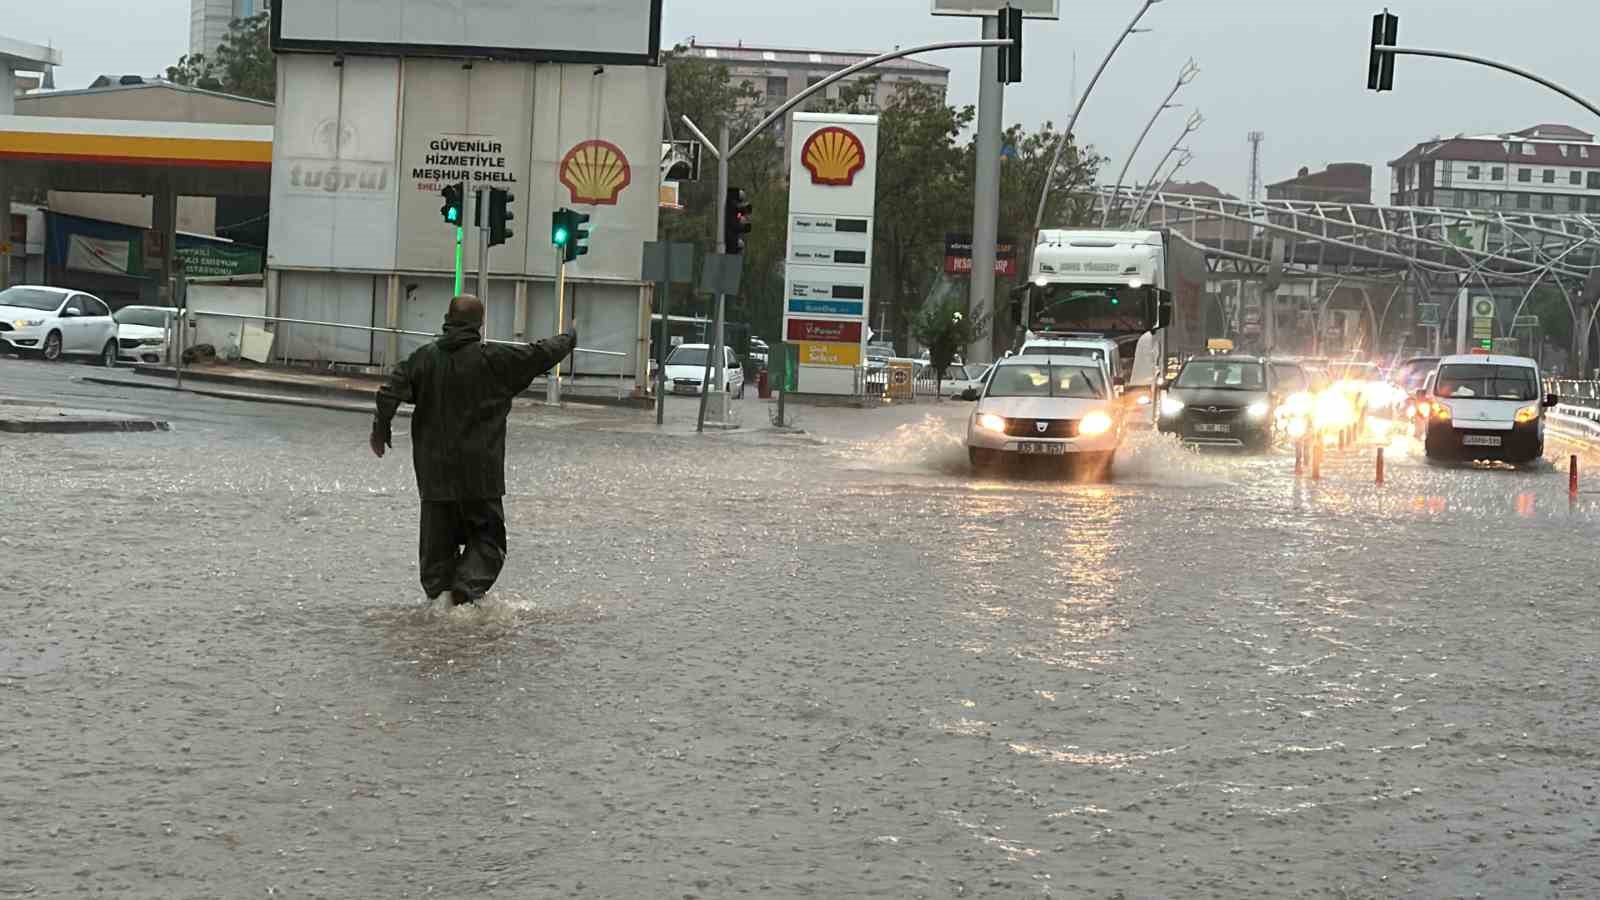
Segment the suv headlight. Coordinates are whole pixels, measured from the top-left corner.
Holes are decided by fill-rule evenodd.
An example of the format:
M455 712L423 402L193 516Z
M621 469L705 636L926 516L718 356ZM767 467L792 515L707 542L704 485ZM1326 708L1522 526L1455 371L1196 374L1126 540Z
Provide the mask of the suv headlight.
M1095 411L1087 414L1079 423L1079 435L1094 436L1102 434L1110 430L1112 426L1112 420L1105 412Z
M1003 434L1006 429L1006 421L1004 418L994 414L983 414L977 417L977 424L979 428L990 431Z
M1518 424L1529 424L1537 421L1543 408L1538 404L1534 404L1520 409L1515 414L1514 421Z
M1168 394L1163 396L1160 404L1161 414L1167 417L1171 417L1179 415L1185 407L1184 402Z
M1259 401L1249 405L1246 410L1247 414L1251 419L1260 420L1265 418L1269 411L1268 403Z

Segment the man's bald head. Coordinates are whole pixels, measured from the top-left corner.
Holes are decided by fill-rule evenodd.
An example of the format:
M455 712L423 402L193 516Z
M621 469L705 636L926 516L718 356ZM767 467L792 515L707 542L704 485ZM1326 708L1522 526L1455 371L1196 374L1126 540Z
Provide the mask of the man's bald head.
M454 296L447 309L446 322L479 326L483 325L484 315L484 305L478 297L468 294Z

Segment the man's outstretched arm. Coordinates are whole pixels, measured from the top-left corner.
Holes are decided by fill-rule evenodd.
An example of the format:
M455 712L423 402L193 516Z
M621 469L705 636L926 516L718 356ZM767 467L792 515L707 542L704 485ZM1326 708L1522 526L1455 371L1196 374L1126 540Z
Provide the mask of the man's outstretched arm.
M497 366L499 376L508 391L514 395L526 390L534 379L546 373L571 354L576 347L577 337L575 328L570 327L561 334L528 344L493 344L503 365Z
M392 447L392 421L401 403L414 403L414 394L411 382L410 363L409 359L401 362L379 388L376 397L376 413L369 442L372 452L379 458L385 456L385 447Z

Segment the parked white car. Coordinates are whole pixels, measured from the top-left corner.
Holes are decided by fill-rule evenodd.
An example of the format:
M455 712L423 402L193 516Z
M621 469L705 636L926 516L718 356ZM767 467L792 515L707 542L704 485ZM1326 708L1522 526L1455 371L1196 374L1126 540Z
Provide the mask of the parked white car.
M969 390L981 393L985 377L991 368L977 365L968 366L957 364L953 364L946 369L944 380L939 385L939 396L949 399L962 399ZM930 364L919 362L916 379L925 384L930 384L936 380Z
M40 356L53 362L67 355L96 356L105 366L114 366L117 360L117 325L108 306L96 296L70 289L44 286L22 285L0 291L0 345L14 352Z
M708 344L682 344L672 350L666 361L665 390L671 393L700 395L703 389L702 382L706 372L706 358L709 348ZM723 347L726 391L737 399L743 399L745 381L743 371L730 347ZM717 362L713 353L711 372L713 382L717 374Z
M126 362L153 364L159 364L165 359L168 330L176 310L168 307L140 306L127 306L117 311L114 316L118 326L119 359Z
M1050 458L1084 464L1086 468L1107 475L1124 434L1124 420L1102 366L1086 356L1011 356L996 364L969 420L967 442L971 464L978 468L1026 457Z

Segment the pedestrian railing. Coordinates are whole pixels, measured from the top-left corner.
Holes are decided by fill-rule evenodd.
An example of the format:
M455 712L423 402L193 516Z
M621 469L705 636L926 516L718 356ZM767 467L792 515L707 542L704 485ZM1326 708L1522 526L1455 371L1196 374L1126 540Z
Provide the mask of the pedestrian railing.
M1581 406L1600 409L1600 381L1589 381L1554 379L1547 383L1549 391L1558 395L1563 405Z
M268 316L219 311L190 309L185 312L188 327L176 328L177 317L169 317L167 346L178 383L182 383L185 345L191 328L198 332L198 319L206 316L250 322L268 323L273 326L272 351L266 358L268 365L275 357L283 368L307 363L317 366L333 366L334 362L321 354L322 343L312 339L306 343L315 353L311 358L291 357L290 352L297 329L305 329L300 334L317 329L334 329L337 336L341 331L434 339L438 334L405 329L321 321L280 316ZM573 353L617 359L617 395L620 400L627 394L626 353L579 347ZM245 349L245 331L241 324L238 339L241 356ZM398 359L376 368L383 372L391 371ZM488 343L522 344L518 341L489 340Z

